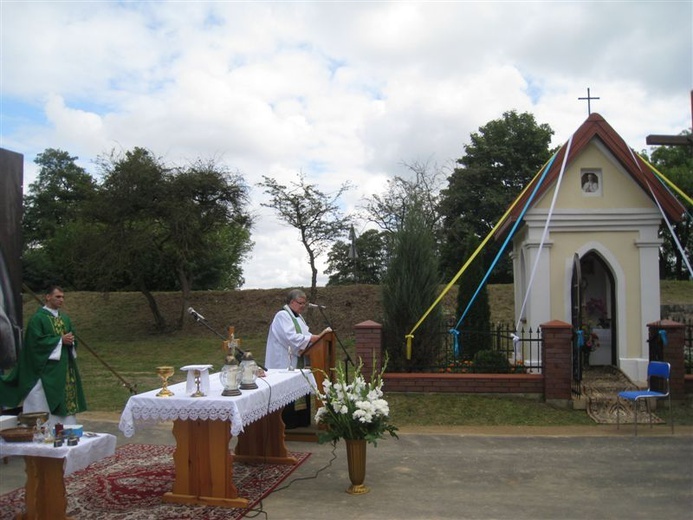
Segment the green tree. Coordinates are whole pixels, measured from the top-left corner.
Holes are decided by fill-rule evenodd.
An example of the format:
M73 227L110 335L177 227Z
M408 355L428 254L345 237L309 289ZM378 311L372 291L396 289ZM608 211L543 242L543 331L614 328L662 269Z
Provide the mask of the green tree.
M531 113L504 112L502 118L491 121L470 135L470 144L465 145L465 155L456 161L458 165L448 179L448 187L441 192L440 212L443 217L445 240L441 253L441 260L446 275L453 276L459 268L460 251L464 246L466 236L471 233L480 239L485 238L512 202L548 159L551 153L549 146L553 131L547 123L539 125ZM506 256L495 268L489 283L507 283L513 280L510 258ZM487 245L484 255L486 266L496 256L500 243Z
M178 285L183 295L180 320L182 326L189 303L191 291L194 285L201 289L215 287L223 283L226 289L236 289L242 285L243 279L240 264L251 248L250 231L252 221L246 209L248 202L248 188L239 174L232 174L216 162L199 160L188 167L175 170L166 179L166 198L161 203L161 216L168 233L162 248L165 255L174 263ZM199 282L206 278L204 285Z
M75 274L80 264L82 253L87 244L82 237L82 218L96 195L96 181L84 169L76 164L77 158L61 150L49 148L38 154L34 162L40 167L36 181L29 185L28 195L24 199L24 212L22 226L24 243L23 260L24 281L34 290L44 289L48 283L68 284L79 289L92 289L89 280L77 280Z
M95 239L93 251L86 266L97 274L101 290L127 289L140 291L147 301L155 321L155 327L159 330L166 329L166 323L153 293L156 289L163 288L170 291L175 285L175 269L173 260L164 254L164 244L168 237L168 231L161 215L161 200L166 198L166 181L167 169L163 162L146 149L137 147L122 154L113 152L98 159L104 176L99 193L99 203L94 209L94 220L100 224L102 231Z
M291 182L289 186L283 185L273 178L263 176L264 182L258 184L270 198L270 203L262 203L262 206L274 209L282 221L297 229L302 243L307 254L311 272L311 282L310 299L315 300L317 295L317 278L318 270L316 264L317 258L324 253L329 244L347 232L351 224L350 218L342 215L338 202L342 194L352 187L346 182L334 193L326 194L319 190L315 185L307 183L304 174L298 173L298 182Z
M328 285L370 284L377 285L381 283L382 275L384 268L386 255L384 233L376 230L368 230L359 236L354 237L354 251L352 251L352 244L339 240L334 243L328 254L327 268L324 273L329 275Z
M472 359L477 351L491 348L491 337L490 308L486 284L479 289L480 284L486 272L483 263L483 258L480 254L468 267L460 279L457 301L457 322L465 315L457 329L460 352L465 359ZM464 250L466 259L470 257L477 248L480 242L474 235L470 233L467 237Z
M405 218L401 229L394 233L392 256L382 283L383 297L383 333L386 351L389 356L391 369L395 371L399 370L420 371L437 363L441 343L442 321L440 307L435 307L414 333L411 361L406 360L406 344L405 337L428 309L437 296L440 286L439 266L435 248L435 242L419 204L414 200Z
M651 163L666 177L684 193L690 196L693 192L693 156L689 147L678 146L659 146L652 152ZM690 276L682 255L667 226L663 223L660 233L663 239L663 243L660 253L660 277L664 279L686 280ZM693 208L688 205L687 211L680 223L673 224L674 231L688 259L693 258L693 218L691 214ZM680 135L690 135L691 131L684 131Z
M95 239L94 254L90 257L89 268L98 274L102 289L134 289L142 292L148 302L158 329L164 329L166 324L153 294L155 290L181 290L182 296L178 327L182 327L193 287L212 288L224 284L225 288L236 289L242 282L241 262L251 247L250 236L251 220L245 209L247 202L247 188L238 174L233 175L212 161L198 161L187 168L169 168L148 150L136 148L120 156L113 154L101 160L104 178L93 217L102 230Z

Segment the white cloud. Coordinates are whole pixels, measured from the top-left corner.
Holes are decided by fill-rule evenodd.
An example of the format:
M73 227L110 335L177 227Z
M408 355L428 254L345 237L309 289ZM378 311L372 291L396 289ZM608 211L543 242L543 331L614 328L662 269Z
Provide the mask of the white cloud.
M214 156L241 173L252 187L253 209L258 215L252 258L245 267L246 288L309 285L310 271L296 231L281 225L271 210L258 206L264 195L256 185L265 174L287 182L301 171L324 192L333 192L347 179L356 187L344 196L345 209L352 212L363 198L384 189L388 176L407 174L403 163L431 161L442 166L461 156L470 133L508 110L528 111L555 130L555 145L564 142L586 117L586 87L599 99L592 104L635 149L645 148L645 136L652 133L674 134L691 125L689 93L692 86L693 5L689 2L298 2L0 2L2 41L2 123L0 145L24 154L26 185L35 178L34 156L49 147L65 149L93 172L92 160L113 148L146 147L173 163Z

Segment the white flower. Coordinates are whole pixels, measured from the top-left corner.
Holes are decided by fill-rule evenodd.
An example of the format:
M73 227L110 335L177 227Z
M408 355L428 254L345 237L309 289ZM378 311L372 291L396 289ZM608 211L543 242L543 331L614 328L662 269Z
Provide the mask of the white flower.
M319 423L321 419L327 412L327 411L326 407L323 406L318 409L315 415L315 422L318 423Z

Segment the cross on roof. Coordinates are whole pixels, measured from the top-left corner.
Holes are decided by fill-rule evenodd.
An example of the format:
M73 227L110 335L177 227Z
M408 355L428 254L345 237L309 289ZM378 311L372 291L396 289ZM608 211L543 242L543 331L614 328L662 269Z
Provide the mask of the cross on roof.
M591 97L590 93L590 89L588 86L587 91L587 97L579 97L578 100L587 100L588 110L588 116L591 115L591 100L597 100L601 98L597 97Z
M651 145L662 145L685 146L691 146L693 150L693 135L678 135L674 136L668 135L650 135L646 136L646 144ZM691 107L692 121L693 119L693 91L691 91Z

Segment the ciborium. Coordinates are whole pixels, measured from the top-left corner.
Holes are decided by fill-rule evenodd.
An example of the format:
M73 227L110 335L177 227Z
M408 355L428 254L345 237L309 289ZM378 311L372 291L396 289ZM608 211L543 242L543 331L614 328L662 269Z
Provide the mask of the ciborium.
M174 366L161 366L156 368L157 375L162 379L163 383L162 389L155 395L158 397L169 397L175 395L173 392L168 389L168 380L174 373Z

